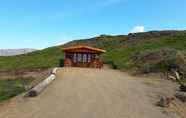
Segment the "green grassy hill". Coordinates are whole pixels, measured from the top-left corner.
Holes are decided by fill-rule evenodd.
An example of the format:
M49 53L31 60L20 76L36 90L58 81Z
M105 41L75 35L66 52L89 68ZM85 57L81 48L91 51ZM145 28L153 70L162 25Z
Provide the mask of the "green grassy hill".
M51 47L46 49L33 52L28 54L16 56L2 57L0 57L0 71L11 71L16 69L17 70L30 70L41 69L45 69L57 66L59 65L59 60L63 57L63 53L60 47Z
M137 33L126 35L112 36L106 35L102 35L98 37L92 38L91 39L77 40L73 41L61 46L52 47L42 50L37 51L27 54L18 56L6 57L0 57L0 71L22 70L46 69L49 68L59 66L59 60L64 57L63 56L62 47L65 47L79 44L83 44L92 46L102 48L107 50L107 53L104 54L102 58L107 63L113 63L120 69L132 68L137 66L137 64L132 61L134 56L140 54L149 50L164 49L164 48L175 49L176 51L180 51L184 52L186 49L186 31L150 31L152 32L141 33Z
M153 32L140 33L125 35L113 36L103 35L94 38L81 40L76 40L68 43L64 45L52 47L42 50L36 51L31 53L18 56L4 57L0 57L0 73L14 74L12 75L19 79L11 80L0 80L0 102L8 99L19 94L25 90L23 82L29 80L29 79L25 78L21 79L20 72L28 71L32 71L43 70L54 67L59 66L61 60L63 56L62 48L75 45L87 45L105 49L107 52L101 56L106 64L110 64L114 68L122 70L134 70L141 73L160 72L168 71L172 68L176 68L183 73L184 77L186 77L186 31L151 31ZM38 78L37 77L30 80ZM18 72L19 74L15 74Z

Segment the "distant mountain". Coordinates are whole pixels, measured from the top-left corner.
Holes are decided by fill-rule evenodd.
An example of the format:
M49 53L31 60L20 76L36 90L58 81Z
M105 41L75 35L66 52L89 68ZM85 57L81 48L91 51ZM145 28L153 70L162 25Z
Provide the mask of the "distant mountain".
M29 53L37 50L33 49L28 49L24 48L26 49L0 49L0 56L12 56L24 54Z

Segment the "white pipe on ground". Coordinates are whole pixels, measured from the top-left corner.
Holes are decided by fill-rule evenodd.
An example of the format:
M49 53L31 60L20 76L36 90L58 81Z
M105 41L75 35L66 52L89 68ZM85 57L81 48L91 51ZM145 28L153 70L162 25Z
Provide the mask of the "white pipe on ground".
M58 69L59 68L54 68L52 72L52 74L56 74Z
M27 94L27 96L32 97L38 96L48 85L56 79L56 75L58 68L54 68L56 69L53 69L52 74L46 79L30 90Z

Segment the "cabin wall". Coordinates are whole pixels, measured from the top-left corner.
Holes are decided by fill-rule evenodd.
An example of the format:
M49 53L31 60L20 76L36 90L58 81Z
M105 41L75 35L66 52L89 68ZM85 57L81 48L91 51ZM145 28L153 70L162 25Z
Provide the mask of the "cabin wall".
M99 57L101 55L94 53L80 53L74 52L76 53L71 52L67 52L65 53L64 66L67 67L82 67L97 68L101 68L103 67L103 63Z

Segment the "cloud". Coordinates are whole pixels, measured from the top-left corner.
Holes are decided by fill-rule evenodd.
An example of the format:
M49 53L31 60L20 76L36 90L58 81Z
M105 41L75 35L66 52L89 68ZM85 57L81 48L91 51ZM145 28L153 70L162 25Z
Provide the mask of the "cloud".
M130 32L130 33L134 33L143 32L145 31L145 27L143 26L135 26Z

